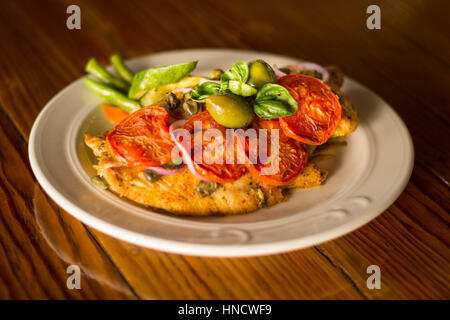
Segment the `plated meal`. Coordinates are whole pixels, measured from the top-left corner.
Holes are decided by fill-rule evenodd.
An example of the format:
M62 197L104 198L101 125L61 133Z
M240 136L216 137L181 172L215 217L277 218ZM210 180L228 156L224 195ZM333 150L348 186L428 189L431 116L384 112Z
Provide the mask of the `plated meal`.
M76 80L52 98L39 114L30 133L29 157L32 170L43 189L59 206L85 224L113 237L142 246L180 254L231 257L272 254L311 246L351 232L372 220L392 204L407 184L413 167L414 153L411 137L403 121L385 101L365 86L342 74L337 67L323 67L272 53L229 49L187 49L153 53L124 62L117 56L113 56L111 66L104 68L93 59L88 65L88 76ZM316 99L309 99L308 93L317 94ZM172 150L168 157L166 148ZM232 111L230 115L220 111Z
M198 216L243 214L286 201L293 189L319 187L326 183L328 172L317 162L326 147L345 144L345 137L356 129L359 123L359 115L347 96L341 90L344 77L338 66L324 67L308 61L279 67L260 59L236 62L225 70L213 69L208 76L194 76L197 61L161 66L156 66L134 73L124 63L118 55L112 55L111 60L117 75L108 71L93 58L87 63L86 70L91 76L84 79L85 85L105 100L101 107L105 116L114 126L111 130L98 134L85 134L85 142L97 159L94 165L97 175L91 178L93 184L135 202L173 214Z

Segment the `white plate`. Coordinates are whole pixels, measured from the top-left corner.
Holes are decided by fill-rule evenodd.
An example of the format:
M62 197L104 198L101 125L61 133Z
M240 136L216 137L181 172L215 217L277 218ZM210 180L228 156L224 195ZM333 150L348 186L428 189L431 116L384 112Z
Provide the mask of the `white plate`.
M308 247L343 235L356 229L369 222L391 205L401 193L409 179L413 164L413 145L406 126L388 104L370 90L346 77L343 89L360 112L361 122L357 130L347 138L348 147L334 149L335 159L320 164L329 170L328 182L323 186L306 190L296 190L286 202L248 214L239 216L198 218L178 217L156 213L118 197L110 192L96 189L90 182L91 168L86 162L86 149L82 141L84 132L99 133L110 127L98 106L102 100L83 86L82 79L76 81L57 94L40 113L33 126L30 137L29 155L32 168L40 184L55 202L75 217L90 226L114 237L149 248L189 255L238 257L270 254ZM225 68L240 60L248 61L259 57L272 64L282 65L294 63L296 59L267 53L235 50L207 49L163 52L131 60L126 63L135 71L150 67L199 60L195 74L203 75L213 68Z

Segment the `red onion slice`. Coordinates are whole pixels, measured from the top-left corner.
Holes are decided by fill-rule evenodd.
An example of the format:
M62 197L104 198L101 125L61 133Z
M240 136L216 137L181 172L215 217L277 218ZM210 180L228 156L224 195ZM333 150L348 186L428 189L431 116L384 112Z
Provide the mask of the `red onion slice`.
M293 65L289 65L285 67L292 69L309 70L313 70L317 71L321 73L323 78L322 81L326 83L330 79L330 75L327 69L320 65L312 62L300 62Z
M273 67L272 67L275 73L275 74L278 78L282 77L286 75L287 74L279 70L279 69L277 65L273 65Z
M150 170L158 174L163 175L169 175L177 173L183 170L184 169L184 165L178 168L172 169L168 169L161 167L144 167L145 169Z
M179 150L181 150L182 155L183 159L191 173L196 177L201 180L206 181L211 181L207 179L206 179L199 174L197 172L194 166L193 160L192 159L190 153L183 144L184 143L179 142L175 135L175 130L182 128L182 127L186 121L187 120L179 120L172 123L169 128L169 132L174 142Z
M151 170L161 175L168 175L177 173L184 169L184 165L178 168L172 169L168 169L161 167L154 167L149 166L147 167L143 167L146 169ZM110 162L112 163L102 164L101 169L102 175L105 170L118 167L126 166L126 164L114 162Z

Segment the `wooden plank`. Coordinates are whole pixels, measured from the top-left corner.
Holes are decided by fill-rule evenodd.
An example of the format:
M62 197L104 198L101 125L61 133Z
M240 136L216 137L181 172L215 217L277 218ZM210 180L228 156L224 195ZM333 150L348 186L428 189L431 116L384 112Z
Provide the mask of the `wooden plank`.
M219 2L215 1L185 2L172 0L150 3L139 1L78 1L82 11L82 30L70 31L65 28L65 9L72 1L0 1L0 102L5 113L0 116L0 158L2 165L0 169L0 298L263 298L354 298L449 298L448 212L449 208L450 143L447 138L449 117L446 107L450 101L447 92L450 81L448 57L450 50L447 19L438 13L450 10L449 3L442 3L441 8L418 1L399 2L379 1L382 12L382 30L370 31L365 27L366 9L370 1L347 2L287 1L274 8L271 1ZM27 162L26 143L33 121L46 102L63 87L84 74L84 64L93 55L106 65L109 54L118 51L128 57L164 50L191 47L231 47L267 51L299 57L325 64L339 64L347 74L371 88L389 102L406 122L415 141L416 163L411 181L406 190L389 210L370 224L346 236L310 249L266 257L231 259L207 259L170 254L139 248L85 227L60 209L44 194L33 179ZM81 264L83 272L83 291L66 290L65 283L67 265ZM367 278L366 267L376 263L382 268L382 290L368 290L365 283Z
M2 112L0 116L0 158L1 162L0 173L0 284L0 298L22 299L26 298L39 299L50 298L54 299L73 298L95 299L100 297L113 299L126 298L135 298L134 293L99 245L90 235L89 230L78 221L58 208L42 191L33 178L28 162L25 143ZM69 290L65 284L69 276L66 272L68 265L78 265L82 273L81 278L82 290Z
M283 254L264 257L226 259L222 258L204 258L171 254L141 248L134 245L119 241L96 231L97 237L102 245L110 252L115 264L120 268L130 284L141 298L178 299L333 299L359 299L363 298L346 275L332 265L314 248Z
M422 223L430 218L430 212L419 205L415 206L421 220L416 220L400 209L397 205L393 205L390 209L368 225L346 236L319 246L322 251L335 264L349 275L365 297L372 299L448 299L450 295L450 277L448 273L450 265L449 258L450 254L449 247L448 224L435 219L427 224L434 226L432 231L425 229ZM381 290L368 290L366 283L369 276L366 271L369 265L378 265L381 269ZM402 195L398 202L412 201L410 197ZM444 233L441 235L435 232L440 229ZM408 189L414 187L408 185Z

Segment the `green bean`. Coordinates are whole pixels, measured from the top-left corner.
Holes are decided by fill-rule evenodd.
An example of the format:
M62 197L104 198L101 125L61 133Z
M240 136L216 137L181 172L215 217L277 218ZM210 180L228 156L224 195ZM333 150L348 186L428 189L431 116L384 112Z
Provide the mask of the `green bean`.
M134 74L124 63L120 56L117 54L115 54L110 57L110 60L114 68L121 78L127 82L127 83L131 84Z
M137 110L141 108L140 104L137 101L130 99L124 94L112 88L105 84L98 82L86 77L84 80L84 84L92 91L100 96L109 102L123 109L128 112L132 112Z
M85 70L99 80L109 85L117 88L124 91L128 91L129 86L123 79L117 78L106 70L103 66L99 64L95 58L91 58L86 65Z

